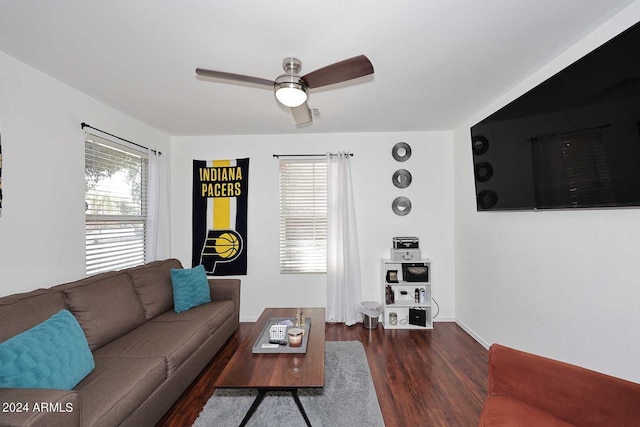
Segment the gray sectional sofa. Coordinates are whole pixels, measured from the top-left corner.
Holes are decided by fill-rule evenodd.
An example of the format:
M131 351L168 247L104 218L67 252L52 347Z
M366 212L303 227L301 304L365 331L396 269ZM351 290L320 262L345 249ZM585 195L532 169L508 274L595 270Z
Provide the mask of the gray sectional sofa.
M162 417L239 326L240 279L208 279L212 301L177 314L173 309L173 296L170 269L183 267L177 259L168 259L121 271L105 273L50 288L0 298L0 343L37 325L64 309L69 310L83 330L96 367L71 390L35 388L0 388L0 402L8 402L0 410L0 426L136 426L153 426ZM28 412L18 410L25 404L31 405Z

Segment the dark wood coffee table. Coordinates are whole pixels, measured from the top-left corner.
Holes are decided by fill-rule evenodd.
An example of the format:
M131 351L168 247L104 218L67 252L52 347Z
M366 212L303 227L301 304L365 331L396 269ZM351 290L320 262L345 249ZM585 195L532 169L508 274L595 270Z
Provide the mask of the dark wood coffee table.
M325 308L300 308L306 318L311 320L306 353L260 353L256 354L252 353L252 348L269 319L273 317L288 317L295 318L296 308L266 308L245 339L230 360L214 384L215 388L249 388L258 390L258 395L242 421L241 426L246 424L262 401L267 391L287 391L292 393L294 400L309 427L310 422L298 396L298 388L320 388L324 386L325 328Z

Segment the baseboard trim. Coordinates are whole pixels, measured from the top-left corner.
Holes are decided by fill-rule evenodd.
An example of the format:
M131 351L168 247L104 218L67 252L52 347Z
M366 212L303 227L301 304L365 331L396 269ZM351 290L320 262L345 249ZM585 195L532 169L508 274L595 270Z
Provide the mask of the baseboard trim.
M480 337L479 335L460 320L456 318L455 323L459 326L467 333L479 343L484 347L489 350L490 344Z
M433 323L440 322L454 322L458 323L457 319L453 317L438 317L433 319ZM242 316L244 317L240 317L239 321L242 322L248 322L252 323L257 321L259 317L246 317Z

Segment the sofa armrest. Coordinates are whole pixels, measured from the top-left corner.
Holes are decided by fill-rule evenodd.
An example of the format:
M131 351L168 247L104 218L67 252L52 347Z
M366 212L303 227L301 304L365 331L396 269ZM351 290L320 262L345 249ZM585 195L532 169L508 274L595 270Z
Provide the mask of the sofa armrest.
M240 306L240 289L241 281L238 279L209 279L208 278L212 301L232 300L234 303L236 312L239 314Z
M35 427L58 427L81 426L81 404L79 394L73 390L0 388L0 425L10 427L24 426Z
M490 347L489 358L489 379L488 390L489 394L504 395L528 404L567 422L582 426L620 426L635 425L640 418L640 385L573 365L531 354L495 344Z

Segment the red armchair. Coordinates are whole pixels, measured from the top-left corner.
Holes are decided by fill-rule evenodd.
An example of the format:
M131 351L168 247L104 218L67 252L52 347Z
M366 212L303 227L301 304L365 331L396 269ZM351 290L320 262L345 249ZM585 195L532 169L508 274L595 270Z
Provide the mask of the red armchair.
M640 384L631 382L565 363L494 344L489 351L488 396L483 407L479 427L537 427L554 426L607 427L640 426Z

